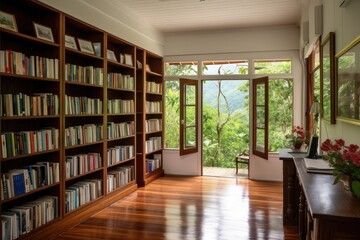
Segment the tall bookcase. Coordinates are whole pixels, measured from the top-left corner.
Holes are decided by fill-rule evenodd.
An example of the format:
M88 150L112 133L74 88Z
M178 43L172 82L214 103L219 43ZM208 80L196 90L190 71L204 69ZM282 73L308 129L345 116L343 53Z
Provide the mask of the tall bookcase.
M162 174L162 142L158 141L156 147L150 151L146 151L146 141L163 136L162 126L163 110L162 58L121 39L37 1L23 1L3 0L0 6L0 10L16 20L17 30L0 28L1 44L0 80L1 170L1 218L10 221L16 216L20 219L31 215L35 218L35 212L44 207L49 211L49 215L34 226L25 221L25 228L17 232L18 236L29 236L33 238L51 237L134 191ZM146 102L159 102L157 110L152 112L146 112ZM54 41L41 39L42 34L49 35L50 28ZM45 33L35 32L34 23L41 25ZM8 231L6 224L1 226L3 232ZM155 162L149 161L155 158L161 158Z
M137 75L136 79L137 83L137 119L138 117L137 128L137 182L139 186L143 186L160 176L164 174L162 166L163 138L164 137L163 130L163 90L163 71L162 58L145 50L137 49Z
M1 52L0 57L1 69L0 73L1 105L1 188L2 192L1 209L2 220L10 221L25 211L29 212L39 206L47 207L49 214L36 224L33 229L53 223L62 218L62 190L63 182L61 178L63 143L59 140L63 138L61 110L63 106L61 100L62 89L61 80L63 76L61 69L62 48L61 23L61 13L29 1L1 1L1 11L11 14L16 18L17 26L17 31L1 28ZM35 32L33 23L43 25L52 29L53 42L37 38ZM40 174L35 178L25 178L27 173L36 171ZM29 210L13 209L23 204ZM9 225L6 224L2 232L3 234ZM20 234L18 229L14 234ZM25 233L31 229L24 229Z

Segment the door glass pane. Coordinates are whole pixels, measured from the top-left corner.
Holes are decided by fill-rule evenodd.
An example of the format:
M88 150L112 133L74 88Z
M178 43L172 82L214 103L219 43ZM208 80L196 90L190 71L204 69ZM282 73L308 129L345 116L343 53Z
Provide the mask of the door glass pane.
M265 105L265 94L264 96L265 89L265 84L258 84L257 86L256 101L256 105Z
M265 130L263 129L257 129L256 142L256 150L262 152L264 152L265 146Z
M195 116L196 118L195 111L196 107L194 106L187 106L186 109L186 121L185 125L186 127L190 126L194 126L195 124Z
M186 148L191 147L197 146L196 145L195 129L197 128L194 127L188 127L186 128L185 141L185 146Z
M256 118L257 116L256 123L257 128L265 128L265 107L257 107L256 109L257 113Z
M186 98L185 96L186 101L186 105L195 105L195 98L196 100L195 96L196 92L195 94L195 88L197 88L193 85L185 85L185 90Z

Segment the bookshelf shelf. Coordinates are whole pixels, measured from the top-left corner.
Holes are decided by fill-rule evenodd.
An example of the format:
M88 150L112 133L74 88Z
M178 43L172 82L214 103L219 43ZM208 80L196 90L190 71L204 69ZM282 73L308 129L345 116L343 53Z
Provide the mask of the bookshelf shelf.
M73 181L75 179L81 178L88 175L101 171L103 171L103 167L102 167L95 169L88 172L84 172L86 173L81 174L68 178L65 179L66 182Z
M26 34L21 33L12 31L11 30L3 29L1 28L0 30L1 34L10 39L17 40L15 41L27 42L43 46L45 45L54 47L58 47L61 46L57 43L51 42L36 38L37 37L30 36Z
M0 10L15 16L18 32L0 28L1 54L9 58L14 56L19 59L30 59L30 64L15 63L20 67L14 68L4 64L4 71L0 73L0 94L8 101L13 100L12 104L16 103L15 111L3 112L0 118L1 138L13 135L20 139L21 134L30 134L43 130L56 129L55 137L44 138L55 142L56 149L35 152L18 146L23 139L16 141L16 152L12 147L9 155L7 145L0 144L1 184L9 184L15 174L26 177L32 170L29 166L35 166L35 173L39 175L38 165L44 164L47 173L59 171L58 175L52 175L52 180L46 179L34 190L25 189L26 192L6 193L8 198L0 201L2 215L13 208L35 201L51 201L51 213L55 219L49 219L43 226L37 226L30 232L16 237L25 238L52 238L69 226L69 221L82 221L92 214L132 192L137 188L163 174L162 165L150 174L146 174L146 157L151 158L162 154L162 148L145 154L145 141L152 137L163 138L163 131L154 131L146 133L144 122L150 118L163 119L163 111L149 114L145 112L146 101L163 101L163 96L160 92L146 91L146 85L149 80L151 89L163 88L162 65L162 57L155 55L105 31L50 7L40 1L23 1L3 0L0 6ZM84 190L83 184L96 184L96 198L69 211L68 195ZM39 39L36 35L33 23L37 23L51 29L54 42ZM69 176L68 165L73 166L75 160L97 165L86 166L85 172L75 167ZM84 40L91 45L100 46L92 53L88 53L85 45L80 51L79 40ZM74 37L78 51L66 46L65 35ZM40 98L29 110L27 100L23 101L22 95L29 97ZM44 103L48 96L53 97L56 104L49 106ZM109 60L107 56L108 50L113 52L117 61ZM127 176L125 182L118 184L119 176ZM131 131L129 136L123 133L122 122L126 126L125 131ZM34 113L34 106L41 107ZM109 179L113 180L113 185L108 184ZM109 139L108 134L116 138ZM147 72L145 66L152 70ZM89 142L84 144L75 144L81 142ZM88 139L91 133L94 138ZM52 182L59 178L59 182Z
M123 164L134 160L136 158L133 157L131 158L129 158L121 161L117 163L106 166L109 168L112 168Z
M60 149L53 149L55 150L50 150L37 152L30 154L24 154L11 157L3 158L2 157L1 161L7 161L20 159L25 158L41 155L47 154L49 153L60 152Z
M32 190L29 192L19 195L16 196L11 198L2 200L2 203L5 204L9 202L11 202L25 197L42 191L48 189L56 187L60 185L60 182L56 182L56 183L40 187L34 190Z
M146 71L147 74L155 76L162 77L162 74L150 71Z
M35 77L24 75L8 73L0 73L0 77L4 79L9 79L10 77L13 82L15 78L16 80L17 81L35 81L50 82L59 83L59 81L58 79L46 78Z

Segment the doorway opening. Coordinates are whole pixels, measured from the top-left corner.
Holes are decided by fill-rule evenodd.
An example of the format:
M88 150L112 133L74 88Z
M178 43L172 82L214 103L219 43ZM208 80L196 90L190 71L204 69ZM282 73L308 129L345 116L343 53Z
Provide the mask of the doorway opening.
M249 80L203 80L202 85L202 164L204 176L237 177L248 177L248 165L240 163L238 167L238 174L236 174L236 156L241 153L249 151L250 132L249 127Z

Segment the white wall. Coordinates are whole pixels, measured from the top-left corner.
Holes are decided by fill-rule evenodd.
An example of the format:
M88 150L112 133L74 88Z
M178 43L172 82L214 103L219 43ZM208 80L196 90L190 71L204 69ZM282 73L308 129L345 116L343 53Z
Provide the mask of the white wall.
M324 37L330 32L335 32L335 54L339 52L349 44L354 39L360 34L360 1L356 0L352 0L346 8L340 8L339 6L340 0L311 0L306 8L304 13L302 15L302 21L308 20L311 27L309 33L310 39L315 38L314 27L314 23L313 10L315 6L323 4L323 30L322 34ZM346 143L351 143L360 145L360 125L356 125L343 122L337 120L335 125L331 125L324 121L321 121L321 138L320 142L324 141L326 138L333 139L343 138Z
M294 124L298 125L302 125L302 82L301 63L299 57L299 29L295 26L279 26L275 27L215 31L173 33L165 34L165 40L164 61L186 61L191 60L195 61L210 60L231 60L248 59L251 61L255 59L288 58L293 61L294 66L291 76L294 80L294 98ZM172 150L164 150L164 165L165 173L169 174L192 175L201 175L201 152L184 157L180 157L178 151ZM277 154L269 154L269 159L265 160L251 155L250 168L250 178L253 179L282 181L282 163L279 159ZM251 79L256 76L251 75L247 76Z
M142 48L152 52L161 56L163 55L163 34L155 29L152 25L138 17L134 12L119 2L115 3L105 0L39 0L42 2L72 16L75 16L76 18L103 30Z

